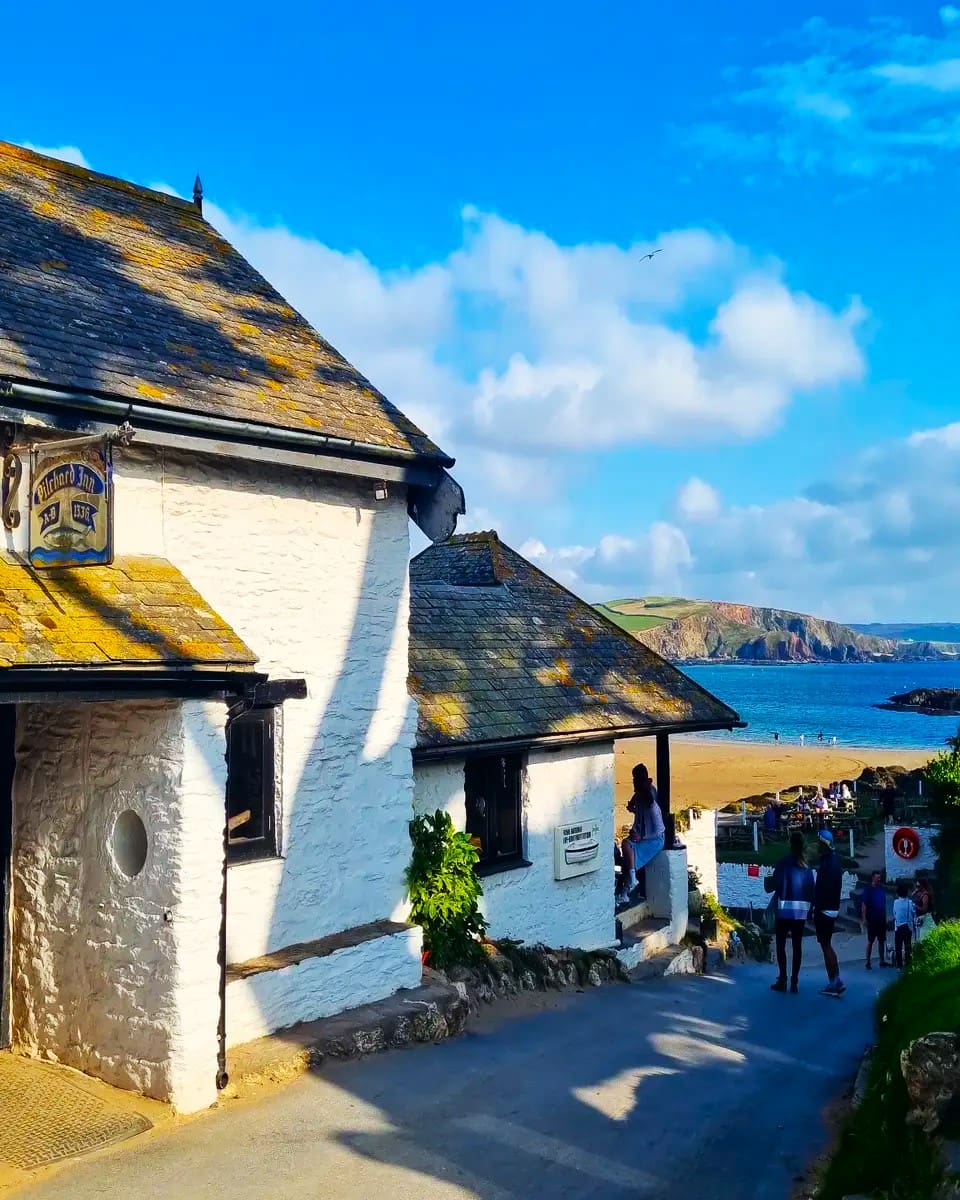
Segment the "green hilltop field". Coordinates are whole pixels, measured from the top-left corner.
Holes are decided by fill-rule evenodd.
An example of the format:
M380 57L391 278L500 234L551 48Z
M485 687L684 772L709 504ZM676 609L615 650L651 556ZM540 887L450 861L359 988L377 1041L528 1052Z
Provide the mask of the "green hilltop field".
M607 601L596 606L598 611L669 660L682 661L798 662L811 661L852 662L956 658L959 647L931 641L909 640L863 632L854 627L787 610L665 596L652 596Z

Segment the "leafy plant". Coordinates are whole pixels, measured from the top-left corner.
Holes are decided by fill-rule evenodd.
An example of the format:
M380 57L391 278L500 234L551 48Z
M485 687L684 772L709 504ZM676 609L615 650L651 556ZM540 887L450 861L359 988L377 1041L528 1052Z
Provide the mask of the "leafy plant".
M693 866L688 866L687 875L688 873L688 891L699 890L702 885L702 878L698 869Z
M846 1121L818 1194L824 1200L838 1200L852 1193L920 1200L933 1196L943 1168L931 1142L918 1128L906 1125L908 1098L900 1066L900 1054L913 1040L932 1032L960 1029L960 922L947 922L934 929L915 947L912 964L878 999L876 1011L877 1038L864 1099Z
M424 929L424 947L430 951L432 964L441 969L460 964L469 965L482 961L483 951L479 940L485 932L486 924L479 910L482 888L475 871L478 854L468 835L455 829L448 813L438 809L434 814L417 815L409 824L413 856L405 874L411 907L410 919Z
M956 736L947 740L951 748L935 756L924 770L930 798L930 809L941 825L935 843L938 857L936 867L936 893L938 914L953 917L960 916L960 730Z

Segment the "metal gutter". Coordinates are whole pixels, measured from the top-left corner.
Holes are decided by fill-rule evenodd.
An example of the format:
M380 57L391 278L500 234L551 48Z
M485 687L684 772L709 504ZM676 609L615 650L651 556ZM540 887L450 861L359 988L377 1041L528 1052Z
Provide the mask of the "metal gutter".
M24 403L28 412L48 413L59 417L62 425L64 411L75 413L78 423L100 416L113 427L126 419L135 425L139 441L147 441L149 435L172 434L171 440L152 444L184 447L184 431L192 431L200 439L219 441L221 446L206 451L221 454L243 446L257 448L261 462L266 446L298 455L294 465L316 468L317 456L325 456L331 464L364 463L378 466L375 476L382 477L384 469L403 467L423 471L423 478L406 482L426 482L441 470L453 466L454 460L447 455L425 456L411 450L395 449L355 440L293 430L252 422L213 417L204 414L112 399L91 393L78 393L7 380L0 382L0 398L14 397ZM237 457L253 457L237 453Z
M267 675L253 670L232 670L175 671L114 668L51 667L47 668L7 668L0 670L0 703L41 702L58 703L66 699L99 701L160 698L223 698L240 694L255 693L257 687L267 682Z
M506 751L518 751L534 748L558 750L572 746L611 742L624 738L651 736L663 733L672 734L718 731L746 727L747 723L739 720L731 722L693 722L664 725L650 725L591 731L574 734L554 734L479 742L466 742L434 747L415 747L412 753L415 763L439 760L476 753L496 753Z

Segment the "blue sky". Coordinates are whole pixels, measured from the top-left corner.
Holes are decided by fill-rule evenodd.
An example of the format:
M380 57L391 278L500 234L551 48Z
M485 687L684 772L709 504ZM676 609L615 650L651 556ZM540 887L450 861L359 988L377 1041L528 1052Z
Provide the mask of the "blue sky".
M11 5L4 18L10 55L0 85L0 137L78 156L98 170L187 192L199 168L212 219L340 349L456 456L474 526L490 526L590 598L666 591L803 608L846 619L960 619L960 416L956 399L957 158L960 151L960 9L914 3L638 4L351 5L195 6L182 18L140 6Z

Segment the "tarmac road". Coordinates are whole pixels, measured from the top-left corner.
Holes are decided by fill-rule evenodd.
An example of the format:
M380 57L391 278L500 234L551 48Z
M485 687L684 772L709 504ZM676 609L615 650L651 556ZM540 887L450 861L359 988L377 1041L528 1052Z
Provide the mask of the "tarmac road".
M798 1176L826 1143L821 1111L851 1080L871 1033L871 1005L891 972L864 972L857 942L845 946L847 994L837 1001L816 994L824 980L818 947L809 937L799 997L769 992L772 969L758 964L736 965L715 974L604 988L574 996L559 1008L507 1020L455 1041L332 1066L254 1104L240 1102L165 1135L140 1139L17 1192L26 1199L192 1200L196 1197L349 1200L502 1200L531 1196L573 1200L616 1200L624 1196L668 1200L786 1200Z

